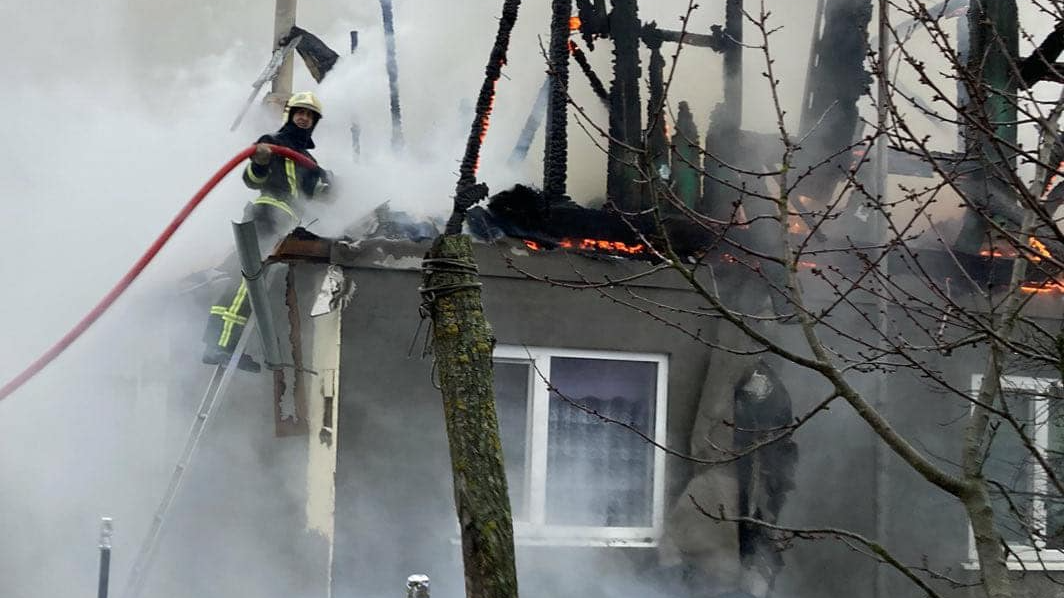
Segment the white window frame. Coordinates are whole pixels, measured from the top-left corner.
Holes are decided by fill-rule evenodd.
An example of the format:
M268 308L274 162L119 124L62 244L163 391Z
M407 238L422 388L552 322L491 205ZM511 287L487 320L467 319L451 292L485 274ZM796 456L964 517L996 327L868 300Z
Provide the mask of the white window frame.
M546 520L546 485L550 394L546 380L550 380L550 366L552 357L614 360L656 363L657 371L653 439L663 446L666 441L667 419L668 355L660 354L597 350L584 350L526 346L498 345L492 358L497 362L530 364L528 427L526 431L527 450L525 468L526 478L527 521L514 521L515 535L518 543L528 545L656 547L663 531L665 491L665 453L654 449L651 518L651 527L565 526L548 524Z
M1064 549L1046 549L1044 539L1037 538L1034 546L1027 544L1008 543L1011 554L1007 555L1007 567L1012 570L1037 571L1064 571ZM1047 513L1043 497L1048 489L1048 476L1042 467L1034 466L1032 476L1032 518L1044 529L1047 523ZM1001 376L1001 391L1029 391L1044 395L1058 379L1027 376ZM1047 398L1031 398L1034 403L1034 439L1037 450L1044 458L1049 442L1049 407L1041 407L1037 405ZM973 532L969 526L969 562L965 568L975 569L979 567ZM972 375L971 394L975 399L984 377L982 374Z

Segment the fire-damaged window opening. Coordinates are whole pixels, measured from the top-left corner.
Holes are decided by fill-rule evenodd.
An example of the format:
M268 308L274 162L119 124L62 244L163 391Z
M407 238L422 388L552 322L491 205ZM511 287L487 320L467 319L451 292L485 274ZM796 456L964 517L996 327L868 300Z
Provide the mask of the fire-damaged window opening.
M1016 428L998 416L992 416L994 434L984 467L985 476L1009 489L1008 494L998 491L991 494L996 523L1011 552L1007 562L1010 569L1064 571L1064 504L1049 491L1049 480L1045 471L1026 447ZM1028 438L1042 454L1057 475L1064 474L1064 409L1059 378L1015 376L1001 376L1001 387L1008 410ZM978 568L978 562L973 535L969 532L969 567ZM971 386L973 397L978 391L984 376L974 374Z
M658 442L665 443L668 367L667 355L515 346L498 346L495 351L495 385L501 433L517 538L523 544L651 547L658 543L664 520L664 454L632 431L608 423L571 403L632 426Z

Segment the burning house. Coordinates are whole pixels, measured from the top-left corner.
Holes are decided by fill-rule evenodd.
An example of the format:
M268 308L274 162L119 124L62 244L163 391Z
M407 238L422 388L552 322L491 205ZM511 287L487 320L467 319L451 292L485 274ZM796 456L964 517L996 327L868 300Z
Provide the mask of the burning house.
M1015 277L1027 322L1016 334L1043 348L1060 321L1059 269L1039 230L1004 254L994 247L1014 235L1017 218L970 251L970 229L951 242L878 246L865 188L873 185L854 146L858 99L869 86L863 64L871 7L865 2L839 0L821 5L807 85L802 137L828 165L801 181L788 219L777 219L765 179L753 173L772 167L779 140L742 129L741 2L728 2L725 25L702 37L638 22L636 2L578 3L579 21L562 11L553 19L543 191L513 187L468 212L485 309L493 326L495 395L516 534L519 577L524 594L712 596L918 595L911 577L861 553L887 549L893 562L920 563L943 595L965 595L979 568L968 516L960 503L944 503L911 468L905 451L867 430L886 421L893 433L919 439L921 453L937 456L963 453L965 417L979 393L992 349L970 338L974 323L990 317ZM427 339L421 259L429 246L395 234L334 241L301 233L283 243L275 257L303 269L339 268L359 289L341 317L332 580L334 593L381 595L408 571L428 572L438 593L461 593L459 538L449 493L447 445ZM574 31L614 46L614 77L609 94L608 210L587 209L569 199L565 185L565 68L575 44L555 42ZM995 500L1011 569L1056 568L1055 509L1045 478L1016 447L1025 433L1011 434L996 423L1000 439L985 463L987 473L1011 481ZM726 92L706 131L704 161L688 106L681 106L675 134L665 130L662 44L683 40L724 54ZM1017 415L1036 422L1042 450L1053 454L1054 423L1036 413L1059 382L1059 368L1018 354L1000 365L1003 395L1034 395ZM831 408L844 393L814 366L818 351L845 357L846 386L878 415ZM915 173L904 153L881 150L880 176ZM640 45L650 51L648 102L640 102ZM1053 576L1025 577L1019 587L1040 596ZM840 185L851 190L848 206L829 199ZM946 156L973 178L969 157ZM808 340L813 320L825 326L817 343ZM1002 215L990 198L978 216ZM694 265L678 276L676 261ZM1006 488L1026 496L1018 505ZM1019 259L1036 267L1016 269Z
M520 584L526 596L566 593L680 596L775 595L871 594L880 582L893 595L913 595L909 581L892 573L877 583L876 563L842 543L791 536L750 524L714 520L714 514L873 535L903 558L964 576L972 551L963 510L944 503L878 443L859 418L838 408L823 412L788 436L741 458L735 454L819 410L832 390L818 375L765 352L732 324L705 316L703 300L681 279L658 269L629 241L587 240L544 250L545 241L508 237L476 246L484 303L495 333L495 391L515 524ZM422 257L429 244L380 237L349 244L305 235L282 244L276 258L289 262L308 284L299 291L305 310L326 267L338 267L359 287L348 308L326 326L325 344L339 347L336 396L323 399L336 410L336 421L308 418L310 437L336 443L335 510L332 561L333 592L338 595L383 595L410 572L428 573L437 594L462 593L461 563L449 484L447 444L431 358L425 358L424 322L419 314ZM958 451L965 402L931 389L919 374L900 369L887 377L872 369L854 381L899 431L921 439L925 451L944 455ZM772 318L771 283L752 276L736 259L719 256L714 281L728 305ZM986 353L964 345L924 366L959 387L974 390ZM876 308L867 296L834 317L832 349L859 351L859 336L871 333L862 311ZM841 259L802 270L813 310L830 306L836 297L813 273L818 267L860 271L857 261ZM976 255L966 267L986 285L1001 284L1010 260ZM1059 325L1060 294L1032 293L1030 315L1048 326ZM775 321L760 330L784 347L802 347L801 327ZM1020 385L1050 386L1058 373L1031 368L1008 379ZM943 253L920 262L948 279L959 271ZM892 273L902 287L919 292L913 264L898 264ZM973 301L977 293L960 285L952 289L957 302ZM889 306L887 318L905 321L905 306ZM995 474L1005 475L1014 455L994 462ZM920 335L919 325L911 322L900 334Z
M1061 376L1064 245L1053 218L1064 189L1055 185L1060 143L1046 143L1033 177L1020 177L1014 130L968 124L963 149L921 147L918 136L881 129L891 107L879 97L876 127L860 111L883 66L869 58L873 5L867 0L818 0L798 129L779 134L747 127L744 78L752 29L769 35L741 0L721 2L722 24L704 32L641 21L637 0L553 2L546 80L509 160L526 161L537 129L544 128L543 182L488 191L476 173L505 54L493 51L456 190L456 210L446 225L378 207L370 219L329 237L298 227L266 256L253 255L257 239L237 235L266 374L238 378L220 367L199 406L188 404L191 389L177 384L168 393L197 416L173 479L180 480L211 416L254 449L255 461L220 458L199 465L198 495L220 499L172 508L180 483L170 484L133 565L128 593L387 596L416 573L409 595L461 596L465 579L447 430L430 312L439 296L475 288L491 328L492 380L522 595L673 598L980 595L987 562L997 562L1013 576L1017 595L1061 596L1053 571L1064 570L1059 464L1064 434L1055 414ZM603 205L569 192L571 86L582 80L606 109ZM721 56L721 99L701 129L693 100L670 97L669 48ZM965 25L986 21L978 9L946 1L893 30L945 23L993 58L995 46ZM415 137L401 128L391 3L384 2L394 150ZM473 263L425 263L435 237L461 233L472 238ZM1057 39L1025 60L1028 87L1054 73ZM1002 559L992 559L972 514L982 498L1002 541ZM457 289L426 285L433 266L476 278ZM1016 94L1018 84L991 60L989 89ZM257 528L261 545L224 548L240 526ZM612 51L612 79L606 85L587 54ZM252 417L214 404L227 390L233 403L259 406ZM961 481L985 474L995 491L980 497ZM935 202L964 203L950 218L926 217ZM248 493L263 497L252 515L237 504ZM225 524L204 529L196 521L201 508ZM193 342L188 330L173 330L174 347ZM164 513L171 541L160 541Z
M1040 408L1060 382L1051 341L1061 322L1060 270L1045 226L1017 240L1015 212L988 198L994 229L972 250L964 231L946 241L935 227L879 244L866 147L853 142L858 99L865 91L862 24L870 22L867 3L827 2L818 22L802 126L806 143L833 159L798 184L785 218L777 218L769 178L779 140L741 128L740 59L733 54L742 35L726 26L694 41L726 55L729 91L714 113L702 147L689 105L680 105L674 132L643 127L638 85L639 59L625 54L625 44L644 44L651 54L649 123L663 97L660 48L687 35L633 22L635 5L617 2L606 19L601 7L581 2L579 21L556 19L556 27L615 43L615 78L609 93L611 141L606 209L590 209L566 196L564 127L551 118L566 108L556 89L564 76L553 66L547 89L545 176L542 191L521 185L497 193L466 213L484 306L492 325L495 397L515 531L519 582L524 595L754 596L921 595L914 577L945 596L969 596L980 575L976 541L962 503L944 501L905 448L880 436L911 438L950 478L954 470L949 456L965 452L965 428L994 351L981 339L1013 286L1025 322L1012 332L1032 348L1000 360L1001 394L1015 403L1018 434L995 418L984 471L1002 483L993 503L1012 571L1039 569L1016 584L1031 595L1048 595L1059 560L1055 493L1024 451L1024 438L1055 456L1056 420ZM338 595L384 595L409 573L427 573L437 594L462 593L460 534L453 512L448 450L430 338L423 260L437 230L381 207L372 226L346 238L329 239L296 230L270 258L292 268L288 322L306 322L309 303L333 301L330 319L304 342L327 348L337 371L298 403L321 401L325 408L304 417L307 434L335 457L334 515L328 541L332 592ZM929 177L934 168L902 151L884 152L879 175ZM969 157L935 154L969 180L982 176ZM819 369L817 350L844 362L844 382ZM315 282L325 277L332 292L319 297ZM634 158L629 146L647 148Z

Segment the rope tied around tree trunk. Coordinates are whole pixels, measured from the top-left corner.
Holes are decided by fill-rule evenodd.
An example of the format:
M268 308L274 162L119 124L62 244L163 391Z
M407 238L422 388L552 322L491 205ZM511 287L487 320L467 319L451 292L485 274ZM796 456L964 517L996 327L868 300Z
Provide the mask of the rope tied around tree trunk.
M424 284L417 289L423 300L418 309L420 318L408 351L408 357L412 355L414 346L420 336L425 320L430 320L430 327L425 339L425 345L422 352L422 357L427 356L431 348L432 328L432 309L439 298L465 289L480 289L483 285L480 281L474 281L428 286L428 281L436 274L443 273L479 277L479 269L476 263L461 259L447 258L426 258L422 261L422 269Z

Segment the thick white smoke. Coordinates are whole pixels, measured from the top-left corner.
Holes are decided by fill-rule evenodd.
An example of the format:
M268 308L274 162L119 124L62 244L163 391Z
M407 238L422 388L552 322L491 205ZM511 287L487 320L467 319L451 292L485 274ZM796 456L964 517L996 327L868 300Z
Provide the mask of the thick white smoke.
M60 337L119 278L200 185L222 163L260 134L277 128L276 116L257 106L235 134L227 130L270 52L273 3L247 0L99 0L95 2L0 3L0 30L7 56L0 67L5 134L0 149L1 226L0 379L7 380ZM142 413L165 417L165 408L144 400L144 388L169 377L194 387L206 373L195 352L172 355L170 369L146 373L137 370L140 354L168 354L165 330L202 327L197 308L175 294L178 279L216 264L232 245L229 221L238 218L249 193L233 175L212 194L120 303L42 375L0 406L0 519L7 533L0 543L0 593L6 596L86 594L94 585L96 517L115 514L126 561L155 503L173 455L163 454L152 432L135 427ZM325 0L301 5L298 22L344 55L334 72L318 87L298 64L295 88L317 90L327 113L316 135L320 162L338 174L342 193L332 211L319 214L314 230L328 234L340 231L383 201L423 216L446 213L470 121L461 106L475 97L494 36L500 1L397 0L395 8L406 152L392 153L383 44L378 3ZM516 182L539 183L542 131L525 163L513 171L504 166L545 74L538 37L546 43L550 6L542 2L523 5L484 151L481 175L495 192ZM775 21L786 28L773 40L777 70L785 79L788 117L797 118L813 2L771 1ZM711 108L720 98L720 57L693 47L681 57L670 104L689 99L703 134ZM604 193L605 157L577 127L570 126L570 194L579 201L588 202ZM771 132L772 122L757 51L747 51L745 127ZM687 2L643 2L641 17L676 30ZM574 98L604 127L606 114L575 67L571 75ZM723 18L714 5L697 10L691 28L702 33ZM590 56L601 78L610 80L610 45L606 41ZM256 463L239 434L229 447L237 462ZM361 128L361 156L355 161L348 128L354 120ZM348 32L358 29L361 43L356 55L347 56ZM176 413L169 433L181 433L189 413ZM755 31L747 26L747 40L757 44Z
M277 116L256 105L235 134L227 130L270 53L273 4L249 1L103 0L91 3L8 3L0 7L8 57L0 68L6 134L0 152L4 197L0 227L0 274L5 292L0 304L0 379L8 379L55 341L105 293L215 169L260 134L277 128ZM209 370L198 363L197 346L171 347L173 330L185 340L202 326L201 307L176 291L183 276L215 265L231 247L230 221L237 218L250 194L233 175L208 198L125 297L56 363L0 406L0 513L8 534L0 546L0 577L4 596L85 594L95 585L97 517L116 517L115 580L121 581L158 500L191 412L151 400L170 386L198 391ZM319 160L339 175L340 198L312 229L335 234L383 201L420 215L446 214L471 118L461 107L475 99L496 28L500 2L396 1L396 29L406 151L392 153L383 43L378 3L328 0L302 4L298 21L344 56L320 87L297 65L296 89L315 89L325 104L326 116L316 134ZM525 163L511 170L505 164L545 75L539 40L548 36L549 5L525 2L518 22L484 150L481 176L496 192L516 182L540 183L542 130ZM711 106L720 98L720 58L706 49L690 49L682 56L672 97L690 101L703 132ZM574 124L570 130L570 195L588 202L604 194L605 157ZM242 428L228 431L197 458L224 458L248 471L266 468L256 459L254 443L262 439ZM676 30L686 2L643 3L641 18ZM181 497L181 504L203 506L202 524L225 526L206 490L192 483ZM603 128L606 114L575 67L571 75L573 96ZM608 41L589 56L608 85L612 58ZM215 557L242 553L258 542L255 537L233 537ZM691 28L703 32L723 16L700 8ZM361 127L361 156L354 160L348 127L354 121ZM360 31L359 51L346 55L350 30ZM170 366L142 372L142 355ZM789 71L804 63L800 53L786 53ZM255 510L258 496L228 496ZM213 491L231 487L220 479ZM751 104L748 121L761 109ZM259 419L264 435L270 420Z

